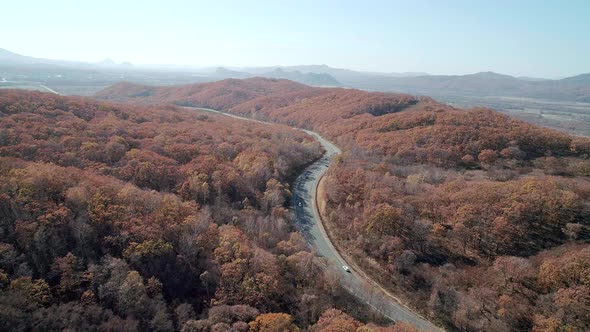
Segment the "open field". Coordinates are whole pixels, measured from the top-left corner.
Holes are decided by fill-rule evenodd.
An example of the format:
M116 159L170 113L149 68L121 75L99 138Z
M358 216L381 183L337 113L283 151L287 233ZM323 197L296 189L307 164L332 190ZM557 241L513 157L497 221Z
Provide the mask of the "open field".
M46 92L50 92L50 91L46 89L46 88L39 84L30 83L24 82L0 82L0 89L13 89L32 90Z
M570 102L552 101L526 98L506 97L434 96L438 100L445 102L453 106L464 108L473 107L487 107L499 111L528 122L550 128L561 130L575 135L584 136L590 136L590 103Z

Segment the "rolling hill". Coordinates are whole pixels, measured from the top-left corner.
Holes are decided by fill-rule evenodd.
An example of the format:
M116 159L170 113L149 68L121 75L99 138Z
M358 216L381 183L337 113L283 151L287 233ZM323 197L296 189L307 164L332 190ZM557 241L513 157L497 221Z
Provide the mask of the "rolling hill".
M449 124L465 132L453 134L466 138L454 138L458 142L473 138L473 128L469 128L471 122L480 132L485 127L496 128L497 134L477 134L477 136L489 136L487 144L479 144L475 151L470 152L477 154L482 150L494 145L493 140L498 140L503 147L494 147L500 150L508 146L510 134L523 136L519 140L529 146L535 145L532 141L549 142L544 136L550 136L554 141L573 140L565 134L531 125L485 109L460 110L438 102L428 97L417 97L406 94L362 91L353 89L331 88L316 88L281 79L252 78L243 80L229 79L216 82L179 86L157 87L126 83L119 83L99 92L95 96L100 99L137 104L173 103L178 105L213 108L251 117L276 121L313 129L321 132L329 137L343 139L339 135L359 137L359 133L365 131L376 131L382 136L400 132L393 123L415 117L424 117L431 120L420 120L414 125L398 125L406 129L426 128L433 134L440 135L429 139L434 146L448 140ZM486 73L481 75L501 81L512 80L499 75ZM568 143L564 143L557 153L568 153ZM373 145L378 144L380 138L376 136Z
M286 71L279 67L272 70L259 72L259 71L252 72L232 70L222 67L218 67L213 73L209 74L218 79L235 78L239 78L243 79L245 78L260 77L282 79L286 79L312 86L340 86L341 84L332 75L325 73L303 72L295 70L296 71Z
M214 68L178 67L174 69L163 70L156 66L138 67L126 62L118 64L109 59L96 63L44 59L20 55L0 48L0 76L5 77L10 81L27 81L44 84L59 91L62 89L66 94L95 92L120 80L128 80L145 84L162 85L208 82L228 78L244 78L259 77L286 79L313 86L340 86L374 91L397 92L434 96L442 100L453 100L449 97L514 97L573 102L590 102L590 83L587 74L556 80L523 77L519 78L491 72L484 72L466 75L429 75L425 73L393 73L365 72L319 65L281 66L237 68ZM86 88L78 88L71 86L77 82Z
M590 102L590 84L586 74L558 80L537 80L523 79L491 72L484 72L468 75L435 75L411 77L393 77L377 76L347 81L342 83L358 88L381 91L397 91L418 94L441 96L449 95L466 96L491 96L495 97L504 96L522 97L561 101Z
M590 272L590 230L588 204L590 200L590 140L529 124L488 109L478 108L463 110L439 103L428 97L337 88L314 88L288 81L258 78L172 87L149 87L127 83L114 86L99 93L96 97L140 104L159 102L215 108L231 113L312 129L333 140L344 151L324 177L319 194L325 226L338 247L384 286L425 315L453 329L476 330L539 330L552 323L582 332L590 327L590 320L578 315L588 309L585 299L590 292L585 276ZM448 83L446 78L434 77L439 83L459 86L461 80L516 84L515 79L491 73L482 73Z

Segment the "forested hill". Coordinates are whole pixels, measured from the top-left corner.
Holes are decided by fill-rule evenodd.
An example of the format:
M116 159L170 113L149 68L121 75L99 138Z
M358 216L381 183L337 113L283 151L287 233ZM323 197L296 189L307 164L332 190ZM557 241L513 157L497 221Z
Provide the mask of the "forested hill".
M305 85L286 80L278 79L253 78L244 80L234 79L227 79L206 84L192 84L180 86L174 86L158 87L142 85L126 82L119 83L100 91L94 96L101 99L123 102L148 103L160 103L173 102L177 104L223 109L227 109L243 102L270 95L305 91L309 92L322 90L312 88Z
M173 105L123 105L83 98L14 90L0 90L0 331L236 331L324 331L343 327L352 330L363 328L367 331L416 332L416 328L400 323L386 327L378 327L371 323L368 311L343 290L325 269L326 262L308 249L302 235L295 230L288 208L291 194L290 182L301 169L322 155L321 144L305 133L285 126L254 123L207 112L186 109Z
M578 138L513 119L488 109L456 109L425 97L344 89L313 88L287 81L256 78L176 87L145 87L127 83L114 86L100 93L98 97L140 104L158 102L215 108L237 114L313 129L333 140L345 151L328 172L323 184L324 213L326 225L337 245L373 276L422 313L456 330L535 331L590 330L590 284L587 277L590 273L589 221L590 217L590 143L588 139Z
M278 324L287 331L296 331L314 324L326 310L323 325L342 318L357 326L361 323L333 308L337 291L321 272L322 261L309 252L301 235L291 227L285 204L290 199L289 179L303 166L319 157L322 152L318 143L304 133L285 127L251 123L205 112L187 111L176 106L150 107L112 104L88 99L4 89L0 93L0 331L173 331L259 331L259 326Z
M459 110L426 97L417 97L405 94L370 92L351 89L333 88L315 88L285 80L254 78L244 80L230 79L217 82L181 86L161 87L146 86L129 83L119 83L96 94L97 98L139 104L170 103L181 105L212 108L250 117L269 120L316 130L345 145L353 142L358 146L383 155L402 157L421 162L434 162L440 165L456 165L462 163L462 158L475 158L484 150L500 151L517 146L529 158L546 155L565 156L583 155L588 152L587 140L577 139L560 132L539 127L509 117L488 109Z

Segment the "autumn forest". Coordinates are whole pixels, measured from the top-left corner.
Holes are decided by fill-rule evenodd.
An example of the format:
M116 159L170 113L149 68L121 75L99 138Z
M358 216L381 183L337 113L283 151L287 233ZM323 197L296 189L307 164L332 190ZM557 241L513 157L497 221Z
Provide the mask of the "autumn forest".
M0 330L29 331L257 331L410 332L419 330L410 324L388 321L347 293L326 267L326 260L310 248L296 227L290 201L296 176L325 152L315 138L295 128L314 130L343 150L330 165L318 188L318 205L327 233L343 256L418 313L443 329L458 331L586 331L590 329L590 140L529 124L485 108L458 109L426 97L338 88L319 88L279 79L249 78L179 86L156 87L123 82L104 89L91 98L59 96L47 93L0 89ZM201 107L274 123L269 126L196 109Z

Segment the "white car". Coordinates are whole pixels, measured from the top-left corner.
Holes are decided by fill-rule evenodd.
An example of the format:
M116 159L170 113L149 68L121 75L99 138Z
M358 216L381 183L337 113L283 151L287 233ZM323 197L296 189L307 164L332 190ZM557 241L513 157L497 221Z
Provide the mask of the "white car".
M298 206L301 207L302 205L301 201L300 203L299 201Z
M347 272L350 273L351 271L349 267L345 265L341 267Z

